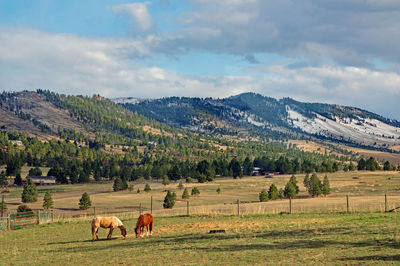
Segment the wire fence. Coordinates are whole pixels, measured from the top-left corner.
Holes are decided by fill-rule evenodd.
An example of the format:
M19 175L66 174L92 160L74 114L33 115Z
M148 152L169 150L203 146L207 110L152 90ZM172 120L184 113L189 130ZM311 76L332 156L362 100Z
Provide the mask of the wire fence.
M109 216L113 215L122 218L134 218L143 213L151 213L156 216L179 216L202 215L244 215L267 214L290 213L317 212L385 212L396 211L400 205L400 195L394 195L389 197L386 194L370 196L367 198L364 196L353 196L306 198L284 199L273 200L266 202L251 202L239 199L233 201L229 203L225 203L210 205L196 205L196 199L186 201L185 207L180 207L169 209L165 209L160 206L155 206L152 196L147 200L150 202L144 202L129 209L124 210L109 208L100 208L95 206L85 211L69 211L71 212L53 210L47 211L39 210L34 212L37 222L31 224L49 223L53 221L58 221L76 219L90 219L97 216ZM9 213L7 217L0 217L0 230L13 229Z

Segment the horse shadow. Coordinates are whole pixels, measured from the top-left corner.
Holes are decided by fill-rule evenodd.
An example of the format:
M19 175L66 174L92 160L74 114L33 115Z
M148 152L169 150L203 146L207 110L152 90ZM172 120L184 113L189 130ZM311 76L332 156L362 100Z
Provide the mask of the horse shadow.
M45 244L47 245L61 245L77 243L90 243L106 241L111 241L120 239L124 239L119 237L115 237L113 238L108 239L106 238L101 238L97 240L88 239L86 240L81 240L69 241L51 242Z

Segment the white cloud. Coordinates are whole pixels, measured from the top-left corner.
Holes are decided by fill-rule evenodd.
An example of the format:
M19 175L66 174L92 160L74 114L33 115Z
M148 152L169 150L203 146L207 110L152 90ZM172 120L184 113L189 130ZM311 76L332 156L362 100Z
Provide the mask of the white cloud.
M120 13L125 12L131 15L135 18L137 22L143 30L148 30L152 28L153 26L153 22L152 17L148 10L148 6L152 3L150 2L141 2L143 3L138 3L122 4L113 6L112 9L115 13Z

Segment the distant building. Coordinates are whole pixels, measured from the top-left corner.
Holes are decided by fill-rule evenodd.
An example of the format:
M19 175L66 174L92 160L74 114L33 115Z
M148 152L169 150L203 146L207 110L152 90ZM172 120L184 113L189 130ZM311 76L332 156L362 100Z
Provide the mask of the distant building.
M252 172L252 176L256 176L263 175L263 173L264 173L260 167L254 167Z
M25 180L23 180L23 185L26 184L28 179L32 179L33 183L36 185L55 185L56 183L56 178L53 176L27 176Z
M17 146L23 146L23 145L22 141L18 140L11 140L11 143Z

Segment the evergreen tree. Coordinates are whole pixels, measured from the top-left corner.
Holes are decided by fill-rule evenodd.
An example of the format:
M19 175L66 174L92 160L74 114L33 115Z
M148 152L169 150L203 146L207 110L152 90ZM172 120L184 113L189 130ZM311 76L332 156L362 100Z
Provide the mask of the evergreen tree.
M194 196L196 196L200 194L200 192L198 188L197 187L193 187L192 192L191 190L191 195Z
M182 195L182 199L189 199L189 194L187 188L185 188Z
M186 179L186 183L192 183L193 181L193 180L189 175Z
M165 186L169 184L170 183L168 177L169 176L164 175L164 176L162 180L162 184Z
M17 173L15 178L14 180L14 184L18 186L21 186L22 184L22 178L20 173Z
M89 174L85 171L81 171L79 175L78 182L81 183L88 183L90 181L89 176Z
M296 194L300 193L299 192L299 188L297 184L297 181L295 175L292 175L290 178L289 182L291 182L294 186L296 190Z
M208 180L207 179L206 175L202 174L199 174L198 178L198 182L200 183L204 183Z
M50 193L49 191L45 193L44 197L43 208L46 209L52 209L54 207L54 203L52 198L51 191Z
M146 192L150 192L151 190L151 188L149 184L146 184L144 190Z
M172 193L169 191L168 191L164 199L163 207L166 208L173 208L174 204L175 206L175 201L173 193Z
M31 168L29 171L28 175L31 176L42 176L42 170L38 167L34 167L36 168Z
M309 174L306 174L304 178L303 184L307 191L309 191L310 183L310 179Z
M316 173L313 173L310 179L310 181L309 194L313 196L312 197L318 196L322 194L321 183L321 182Z
M271 200L276 200L278 197L278 191L277 187L273 184L271 184L271 185L268 192L268 198Z
M284 191L281 187L278 192L278 195L279 199L283 199L284 197Z
M326 174L323 180L322 187L322 192L325 196L329 194L330 194L330 184L327 176Z
M242 177L242 171L240 163L234 158L233 158L230 163L229 168L232 173L232 176L236 179L238 177Z
M125 177L123 177L121 178L122 184L122 190L124 190L128 189L128 185L127 181Z
M123 190L123 186L122 181L120 177L116 177L114 180L113 189L113 191L119 191Z
M179 180L181 177L181 173L179 168L176 164L172 166L170 170L169 169L167 176L168 174L169 179L174 180Z
M79 201L79 209L84 210L88 209L90 208L92 203L88 194L85 192L84 194L83 192L81 199Z
M3 186L8 186L8 180L5 172L3 171L1 171L0 176L0 187Z
M23 191L21 196L22 200L22 202L26 203L27 202L36 202L37 200L38 194L36 186L33 182L32 179L28 179L28 181L24 186Z
M266 190L264 188L259 194L259 198L260 202L264 202L268 201L268 194Z
M22 204L18 206L17 211L19 213L24 212L28 212L32 211L32 209L26 205L24 204Z
M184 188L183 184L181 183L183 182L179 182L178 189L180 189L180 190Z
M253 164L250 160L249 157L246 157L243 163L243 174L246 175L251 175L253 171Z
M221 190L219 186L216 191L219 195L221 192Z
M296 189L295 185L291 182L288 182L285 187L284 192L284 196L288 198L295 198L296 196Z
M355 167L353 163L351 162L350 162L348 167L349 171L354 171L355 169Z

